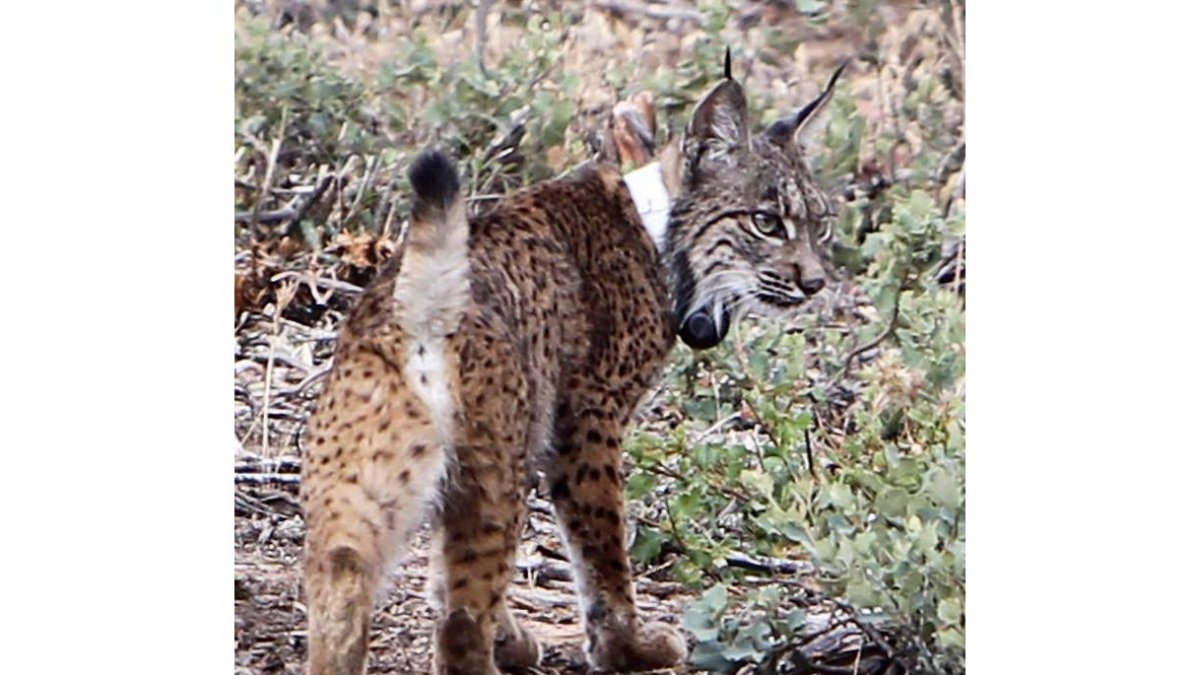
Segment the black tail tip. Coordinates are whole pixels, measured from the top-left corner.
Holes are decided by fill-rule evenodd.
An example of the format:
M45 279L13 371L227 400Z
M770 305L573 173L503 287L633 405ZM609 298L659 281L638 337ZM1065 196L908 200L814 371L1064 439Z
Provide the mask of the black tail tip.
M419 200L445 207L457 196L460 186L456 167L446 154L439 150L427 150L420 153L413 162L408 173L410 183Z

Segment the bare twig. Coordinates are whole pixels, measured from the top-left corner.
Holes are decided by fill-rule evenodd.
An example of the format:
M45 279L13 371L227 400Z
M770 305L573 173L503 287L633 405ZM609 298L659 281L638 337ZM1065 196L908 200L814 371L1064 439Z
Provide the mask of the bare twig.
M321 166L321 177L317 185L306 191L298 202L276 210L256 212L239 212L234 215L235 222L242 223L251 222L265 224L274 224L286 221L285 229L291 227L301 219L315 202L320 199L332 181L333 176L324 172L324 166Z
M295 217L297 210L294 208L287 207L280 209L256 213L252 211L250 212L239 212L235 214L235 222L240 223L246 223L251 222L265 224L273 224L290 220Z
M853 350L847 357L842 369L830 385L836 384L847 375L855 359L864 353L878 346L886 339L893 334L897 326L900 306L900 298L897 296L894 307L893 312L888 324L882 332L874 338L865 344Z
M250 222L254 223L258 222L258 215L270 192L271 185L277 165L278 154L281 146L282 138L280 137L272 140L271 146L267 159L268 164L262 181L259 187L260 193L253 207L250 218ZM285 125L287 116L285 111L284 115Z
M373 219L376 231L383 237L387 237L390 233L390 225L395 202L391 197L391 192L397 180L402 162L395 161L380 194Z
M950 53L954 57L958 67L957 70L958 76L956 82L966 85L962 76L965 71L965 32L962 18L964 14L961 3L956 0L951 0L949 4L949 12L951 17L952 29L946 32L946 40ZM961 97L966 92L959 92Z
M740 553L731 553L725 559L728 566L763 574L793 574L810 572L813 568L811 564L796 561L774 558L758 558Z
M355 154L349 156L346 161L336 175L336 179L340 187L335 192L336 198L336 211L338 215L338 223L339 229L344 228L348 219L347 216L348 211L344 199L345 186L347 178L353 170L357 169L357 164L361 161L359 155Z
M294 281L282 285L277 293L277 300L272 325L272 332L268 339L272 348L268 358L264 378L264 384L262 416L261 456L266 457L270 436L269 419L272 382L278 344L281 340L280 321L284 310L294 297L299 285Z
M280 457L268 459L253 457L236 464L234 468L236 474L294 474L300 472L302 464L298 458Z
M314 383L324 378L332 369L332 363L328 363L323 367L312 371L297 385L290 388L281 388L275 391L277 396L293 396L302 392Z
M504 194L475 194L466 198L466 201L470 202L481 201L494 201L506 198Z
M318 182L316 186L300 203L295 209L293 215L288 221L286 227L290 229L298 223L308 211L312 205L322 197L331 183L333 179L332 175L328 173L325 165L321 165L318 170Z
M713 433L719 430L730 422L740 418L740 412L737 411L719 420L708 428L703 431L695 438L693 442L698 443Z
M235 484L252 485L258 486L265 485L299 485L302 477L298 474L256 473L240 473L235 475Z
M659 463L656 463L643 469L655 474L671 478L685 483L691 480L675 471L668 468ZM727 496L738 499L744 502L748 502L753 499L745 492L724 486L720 485L713 485L712 487Z
M815 470L815 464L811 444L811 438L810 429L807 425L804 430L805 446L805 450L809 473L815 481L817 478L817 474Z
M288 352L278 349L271 349L271 351L250 353L246 354L242 361L249 360L262 362L266 363L271 361L280 362L290 367L300 369L308 372L313 366L302 362ZM246 366L239 366L243 368Z
M306 273L294 271L283 271L273 276L270 280L274 283L282 280L291 278L304 283L322 288L353 294L360 294L364 291L362 287L339 280L331 278L325 278Z
M841 601L833 600L832 602L839 608L850 615L849 620L872 640L876 644L881 648L889 659L895 659L895 654L891 646L875 628L868 623L860 620L858 611L848 604Z
M490 75L485 63L485 56L487 41L487 15L495 1L493 0L480 0L475 12L475 54L480 70L485 76Z
M745 406L749 409L759 426L771 441L776 448L782 450L783 446L771 425L766 422L759 413L755 406L748 400L744 400Z
M669 501L664 501L663 506L664 510L666 513L671 530L671 538L681 550L686 550L686 547L682 539L678 533L678 529L671 510Z
M569 565L559 561L545 558L520 559L515 563L516 569L532 577L551 579L558 581L572 581L572 573Z
M677 20L690 21L702 25L704 24L704 17L700 12L690 9L665 5L651 5L625 0L593 0L593 6L623 15L639 15L658 20Z
M380 155L371 155L367 157L365 170L359 184L357 192L348 212L343 219L343 226L358 216L361 209L366 190L369 185L374 182L381 160Z
M266 456L269 443L269 416L271 392L271 382L273 378L275 359L274 355L276 350L272 349L271 353L268 357L264 377L264 387L261 417L261 455Z

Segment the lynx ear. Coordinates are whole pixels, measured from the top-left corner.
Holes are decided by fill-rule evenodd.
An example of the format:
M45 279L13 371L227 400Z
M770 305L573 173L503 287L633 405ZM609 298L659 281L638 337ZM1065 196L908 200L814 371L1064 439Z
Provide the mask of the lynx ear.
M711 159L721 159L747 146L749 140L746 98L740 85L734 79L726 79L719 83L704 96L692 114L685 133L685 145L692 160L697 161L702 158Z
M823 108L830 99L835 85L840 75L850 62L848 58L837 69L831 77L826 87L819 96L795 113L773 123L765 132L767 138L777 143L784 144L792 141L803 129L808 121L815 118L817 113Z

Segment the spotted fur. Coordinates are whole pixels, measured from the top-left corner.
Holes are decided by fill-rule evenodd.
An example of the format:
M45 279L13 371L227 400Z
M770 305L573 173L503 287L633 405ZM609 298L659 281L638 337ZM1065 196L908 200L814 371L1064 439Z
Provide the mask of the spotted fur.
M637 404L657 380L677 334L694 347L713 346L741 312L791 307L818 290L824 280L814 246L828 209L791 134L750 139L741 86L727 78L699 103L673 161L662 163L673 204L661 253L655 246L616 167L592 165L510 196L488 214L467 221L453 166L441 153L421 155L409 174L417 197L406 241L370 286L341 329L333 369L308 425L302 495L307 527L305 575L309 617L309 674L361 675L365 667L370 612L386 568L412 530L430 513L434 521L431 597L442 618L436 632L434 661L436 673L494 674L498 667L535 666L542 652L533 636L514 621L505 603L532 469L543 470L575 572L591 665L626 672L671 666L686 655L686 641L672 625L642 621L636 610L626 538L622 437Z

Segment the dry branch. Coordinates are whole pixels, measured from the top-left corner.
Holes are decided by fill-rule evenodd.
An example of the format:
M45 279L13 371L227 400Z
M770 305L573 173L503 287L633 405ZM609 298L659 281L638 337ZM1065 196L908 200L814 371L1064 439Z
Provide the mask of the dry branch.
M761 574L784 574L813 573L812 564L790 560L774 558L758 558L739 553L734 553L727 556L725 560L729 566Z
M332 182L333 176L323 172L316 186L310 189L302 200L295 206L290 206L275 210L262 212L237 212L234 218L237 223L255 222L265 224L274 224L284 222L290 227L299 221L307 212L313 203L321 198Z
M299 485L301 478L299 474L257 473L239 473L235 475L235 484L260 486L267 485Z
M364 291L362 287L343 281L337 279L321 277L316 275L292 271L285 271L275 275L270 279L273 283L284 279L293 278L308 285L314 285L320 288L333 290L353 294L360 294Z
M275 474L295 474L300 472L302 465L298 458L281 457L268 459L262 459L254 457L235 464L234 470L236 474L268 473Z
M284 208L276 210L261 212L256 215L254 212L240 212L236 213L234 218L236 223L242 223L255 222L263 224L273 224L290 220L296 215L298 209L292 208Z
M664 20L677 20L690 21L702 25L704 24L704 17L700 12L690 9L665 5L651 5L625 0L593 0L593 6L622 15L638 15L653 19Z
M897 296L888 325L874 338L865 344L853 350L846 358L843 367L830 384L830 388L847 375L855 360L863 354L877 347L886 339L893 334L897 326L899 317L900 300Z

